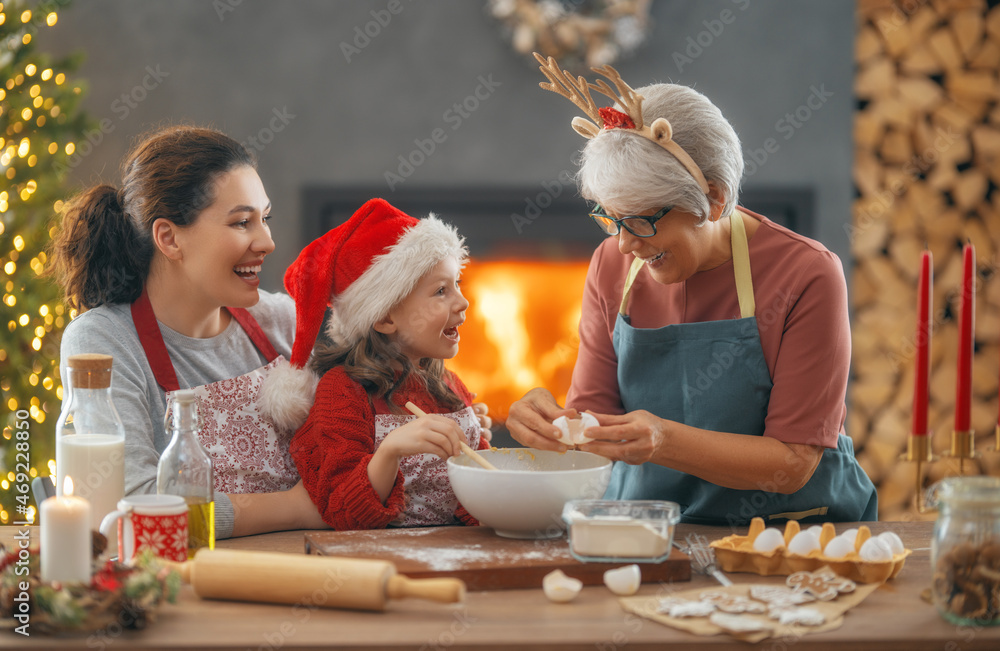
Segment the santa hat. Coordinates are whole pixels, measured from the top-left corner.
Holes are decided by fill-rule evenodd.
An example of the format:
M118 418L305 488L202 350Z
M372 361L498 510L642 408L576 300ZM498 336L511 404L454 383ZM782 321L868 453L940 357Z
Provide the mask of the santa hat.
M454 257L463 263L468 253L463 240L454 227L442 222L432 215L421 220L409 216L382 199L372 199L367 202L347 221L309 244L287 270L284 281L286 290L296 301L296 329L290 364L281 364L270 373L262 388L260 399L262 408L280 427L297 428L304 422L313 401L318 378L306 368L328 305L333 311L326 333L340 345L350 345L360 340L371 328L412 291L418 281L444 258Z

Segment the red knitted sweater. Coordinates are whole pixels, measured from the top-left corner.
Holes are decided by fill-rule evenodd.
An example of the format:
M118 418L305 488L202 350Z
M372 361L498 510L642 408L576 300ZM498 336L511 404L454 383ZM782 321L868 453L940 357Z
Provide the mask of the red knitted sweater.
M337 530L352 530L382 528L396 520L412 500L404 494L404 476L401 470L384 505L368 479L367 466L376 449L376 415L393 414L384 398L370 401L364 388L346 375L341 366L327 372L319 383L314 404L305 423L296 433L290 445L290 451L306 489L326 523ZM437 404L416 378L410 377L393 393L393 403L402 406L409 400L428 413L449 413L451 409ZM467 406L472 404L472 395L456 375L449 372L448 385ZM453 515L461 524L478 525L477 521L459 504ZM439 458L422 462L426 465L446 463ZM489 442L481 437L478 448L489 449ZM454 497L448 485L447 494ZM454 520L440 524L456 524Z

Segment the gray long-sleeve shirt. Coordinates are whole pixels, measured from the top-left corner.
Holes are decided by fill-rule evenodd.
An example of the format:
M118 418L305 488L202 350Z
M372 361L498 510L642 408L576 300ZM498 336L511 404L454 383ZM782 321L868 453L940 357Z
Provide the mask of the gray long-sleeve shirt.
M60 369L63 379L68 377L65 361L72 355L86 353L101 353L113 356L112 399L125 428L125 494L155 493L157 462L171 438L162 428L166 405L165 392L158 386L141 344L127 304L101 306L80 315L67 326L62 336ZM266 361L234 318L225 330L217 336L202 339L187 337L162 324L158 324L175 370L180 388L190 388L240 376L264 365ZM288 358L294 338L295 322L294 302L289 296L260 291L260 302L249 310L278 352ZM233 505L224 493L215 492L216 537L225 538L231 536L234 520Z

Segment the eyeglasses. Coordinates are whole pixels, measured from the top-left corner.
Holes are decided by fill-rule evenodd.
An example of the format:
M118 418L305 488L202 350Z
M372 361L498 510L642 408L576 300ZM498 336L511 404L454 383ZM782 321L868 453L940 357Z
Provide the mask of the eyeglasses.
M601 206L595 204L589 214L602 230L611 235L619 235L622 225L630 233L637 237L650 237L656 234L656 222L672 210L674 206L668 206L651 216L628 216L620 218L613 218L606 214Z

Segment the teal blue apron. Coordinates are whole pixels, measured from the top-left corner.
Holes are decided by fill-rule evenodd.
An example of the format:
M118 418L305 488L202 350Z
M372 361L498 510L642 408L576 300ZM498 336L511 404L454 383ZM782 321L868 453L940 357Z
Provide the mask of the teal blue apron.
M746 233L741 214L736 210L731 217L733 257L741 319L670 325L661 328L641 329L632 327L625 311L632 284L644 263L636 258L627 276L620 311L615 325L613 343L618 359L618 383L625 412L643 409L663 418L705 430L763 436L772 383L763 354L756 318ZM836 450L826 448L812 477L803 488L791 495L768 491L768 481L761 481L762 490L738 490L721 487L698 477L649 462L637 466L616 461L606 499L663 499L679 503L683 522L740 526L759 515L767 520L840 521L873 521L877 519L876 489L856 460L851 439L841 433ZM769 487L776 488L782 478L776 476Z

